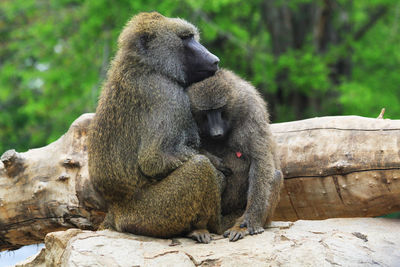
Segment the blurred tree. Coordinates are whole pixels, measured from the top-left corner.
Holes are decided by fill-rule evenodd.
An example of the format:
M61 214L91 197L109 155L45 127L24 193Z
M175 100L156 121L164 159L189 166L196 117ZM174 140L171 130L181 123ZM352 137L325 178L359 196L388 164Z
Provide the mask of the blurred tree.
M400 71L399 27L400 3L389 0L361 1L329 0L256 0L250 1L228 0L162 0L111 1L100 0L2 0L0 4L0 152L12 148L22 151L34 147L42 146L56 139L66 131L71 122L83 112L94 112L101 86L110 61L116 50L116 39L122 27L131 16L139 12L156 10L167 16L185 18L199 27L204 45L221 58L221 66L230 68L255 85L263 94L269 103L273 121L284 121L325 115L355 114L376 117L384 106L389 116L395 118L400 116L399 96Z
M333 115L354 113L367 116L376 116L382 107L387 106L390 114L395 115L400 114L397 102L399 97L398 86L399 54L398 45L399 41L398 26L400 3L384 0L370 2L360 1L326 0L296 0L290 1L260 0L244 4L237 1L218 1L220 9L210 9L211 3L206 1L192 5L201 18L197 24L207 31L203 34L208 38L209 27L213 28L210 39L206 39L208 46L219 52L222 58L222 63L235 70L254 83L265 95L270 105L273 121L282 121L298 119L314 116ZM379 73L393 74L384 82L378 78L378 74L371 76L371 70L367 70L379 61ZM390 60L386 53L392 53ZM381 49L386 49L385 55Z

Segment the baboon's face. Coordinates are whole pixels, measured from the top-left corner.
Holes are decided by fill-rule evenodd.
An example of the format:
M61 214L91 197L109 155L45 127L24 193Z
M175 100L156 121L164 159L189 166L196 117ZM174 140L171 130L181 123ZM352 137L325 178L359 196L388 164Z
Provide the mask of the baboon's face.
M204 79L211 76L217 71L218 67L219 59L199 43L199 34L196 27L184 20L177 18L167 18L156 12L150 13L140 13L131 20L124 29L119 38L119 45L125 54L130 54L139 59L143 63L157 72L161 73L178 82L186 86Z
M199 111L198 114L195 114L195 118L197 122L202 136L216 140L224 140L227 136L230 129L230 124L223 106L222 108Z
M184 48L184 56L185 54L184 65L186 70L187 78L187 84L189 85L193 83L198 82L213 75L218 69L219 58L211 53L195 39L193 33L188 36L181 37Z

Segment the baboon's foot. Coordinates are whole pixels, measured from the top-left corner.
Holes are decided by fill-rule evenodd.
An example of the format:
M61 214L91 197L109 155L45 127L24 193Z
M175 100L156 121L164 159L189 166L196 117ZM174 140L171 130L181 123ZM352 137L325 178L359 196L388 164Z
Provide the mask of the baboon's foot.
M252 235L259 234L264 232L264 228L262 226L248 223L249 222L245 221L244 222L240 224L240 228L247 228L247 230L248 234Z
M254 227L247 227L247 230L250 235L253 235L262 233L266 230L262 227L260 226L256 226Z
M204 243L206 244L210 243L212 239L211 235L208 230L204 229L198 229L194 230L186 236L193 239L200 243Z
M227 237L229 237L229 241L235 242L236 241L245 237L248 233L248 229L245 227L241 228L240 225L236 225L224 232L223 236L226 238Z

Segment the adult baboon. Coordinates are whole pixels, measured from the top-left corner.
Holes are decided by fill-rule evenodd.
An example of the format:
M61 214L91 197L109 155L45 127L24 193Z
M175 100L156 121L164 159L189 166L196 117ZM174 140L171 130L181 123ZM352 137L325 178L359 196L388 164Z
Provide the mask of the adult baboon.
M104 197L108 204L108 211L103 226L117 230L157 237L169 237L186 233L200 242L208 243L211 239L207 228L214 232L218 230L220 215L220 200L222 177L206 157L198 154L199 139L197 127L191 114L189 100L184 87L213 75L218 68L219 59L200 44L198 30L191 24L181 19L165 17L156 12L138 14L128 22L118 39L118 51L111 65L106 82L103 87L95 117L92 123L88 140L89 170L91 178L96 188Z
M214 165L219 169L231 169L232 173L226 177L226 187L222 195L222 214L228 218L239 213L239 217L231 228L223 234L233 241L243 238L246 233L255 234L263 232L263 227L271 220L273 212L279 200L279 194L283 179L278 158L275 152L275 143L272 138L269 126L269 116L266 108L266 104L254 87L231 72L226 70L219 70L215 75L189 87L188 92L194 117L200 129L201 147Z

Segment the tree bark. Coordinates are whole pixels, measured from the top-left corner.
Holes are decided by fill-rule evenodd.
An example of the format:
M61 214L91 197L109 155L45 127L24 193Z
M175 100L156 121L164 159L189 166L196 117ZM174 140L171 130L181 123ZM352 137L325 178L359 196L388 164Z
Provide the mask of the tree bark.
M11 149L1 156L0 169L0 250L15 249L25 245L43 242L45 235L50 232L71 228L90 229L95 229L102 220L104 215L103 209L104 203L94 190L89 180L87 164L87 153L86 140L88 127L94 114L84 114L73 123L67 133L54 142L44 147L30 150L21 154Z
M373 119L354 116L326 117L271 125L272 131L277 141L279 154L285 179L285 185L281 192L281 200L275 213L274 220L320 219L339 217L379 216L400 210L400 120ZM89 180L87 164L87 149L86 145L87 129L94 114L84 114L75 121L65 135L47 146L22 153L10 150L2 155L0 165L0 250L15 249L24 245L42 242L47 233L70 228L96 229L104 217L104 202L97 194Z
M272 125L272 130L277 142L286 184L281 192L281 199L274 218L276 220L320 219L336 217L367 217L378 216L395 212L400 210L400 120L388 120L367 118L355 116L343 116L339 117L324 117L292 122L282 123Z

